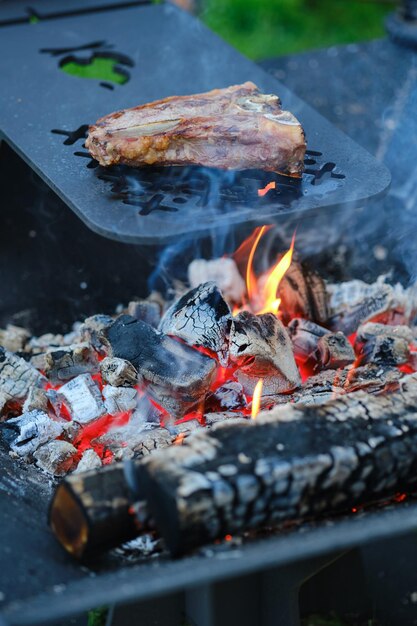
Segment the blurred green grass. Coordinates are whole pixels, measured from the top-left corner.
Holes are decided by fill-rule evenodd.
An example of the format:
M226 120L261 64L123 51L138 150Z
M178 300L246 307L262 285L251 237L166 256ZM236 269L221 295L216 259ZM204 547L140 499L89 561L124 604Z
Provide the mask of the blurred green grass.
M395 3L378 0L204 0L205 9L200 16L207 25L243 53L253 59L258 59L294 53L309 49L378 38L384 35L383 21L386 14L394 9Z

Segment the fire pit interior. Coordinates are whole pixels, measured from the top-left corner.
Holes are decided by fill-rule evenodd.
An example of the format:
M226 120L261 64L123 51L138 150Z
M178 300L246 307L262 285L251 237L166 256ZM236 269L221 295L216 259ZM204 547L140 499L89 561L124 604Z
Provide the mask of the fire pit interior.
M35 572L42 569L42 551L53 572L43 571L35 583L24 564L15 565L21 591L5 591L5 617L11 623L41 624L102 604L164 596L208 580L222 581L234 598L246 587L242 579L234 592L225 579L262 571L257 593L264 608L264 623L274 623L276 608L264 598L269 584L282 586L282 623L296 623L287 597L301 580L365 537L412 528L416 482L417 288L410 264L378 252L380 263L363 268L355 240L339 246L335 230L342 231L348 219L371 230L390 178L386 168L263 70L241 57L186 14L165 5L105 10L82 16L46 18L33 30L26 24L4 26L0 45L13 51L27 74L2 77L11 90L1 119L0 174L5 201L2 245L9 261L2 271L4 290L0 321L0 462L6 477L3 492L19 494L4 516L11 543L21 537ZM309 140L302 180L256 171L231 173L197 167L132 170L118 165L105 170L92 161L84 145L88 121L125 104L178 92L185 93L251 78L268 91L277 92L304 122ZM65 60L109 53L130 78L110 86L73 78L59 69ZM46 92L20 113L13 99L40 79ZM188 613L203 621L203 587L187 598ZM47 531L46 506L54 492L48 520L57 538L72 555L86 560L80 566L55 545ZM173 28L179 58L154 48ZM33 516L33 543L18 521L20 505L25 517ZM126 26L125 36L117 42L111 25L115 18ZM39 111L37 133L28 133L26 124ZM18 28L28 32L22 51L16 48ZM192 65L190 53L198 44L201 54ZM154 42L150 34L157 21L161 31ZM64 590L69 600L65 608L58 598ZM76 107L68 105L77 88ZM133 43L139 27L142 44ZM43 106L53 96L58 106Z

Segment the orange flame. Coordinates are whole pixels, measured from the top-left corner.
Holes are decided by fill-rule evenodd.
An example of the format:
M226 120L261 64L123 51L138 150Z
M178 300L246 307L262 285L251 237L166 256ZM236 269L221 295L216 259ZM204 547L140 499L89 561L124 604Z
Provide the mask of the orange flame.
M248 301L243 303L243 309L249 310L257 314L271 312L275 314L279 311L280 300L277 296L277 292L281 281L291 265L295 242L295 232L289 249L269 272L265 273L258 277L254 273L253 267L255 254L262 238L271 227L269 224L256 228L250 236L245 240L234 254L233 257L241 273L246 276L246 282ZM233 315L236 315L241 309L237 306L233 310Z
M295 234L294 232L290 248L283 256L269 274L263 288L262 299L264 306L258 313L264 313L271 312L275 314L277 313L282 299L277 298L277 292L281 281L291 265L295 241Z
M259 379L255 387L252 400L251 418L255 420L259 412L262 392L263 384L263 380Z

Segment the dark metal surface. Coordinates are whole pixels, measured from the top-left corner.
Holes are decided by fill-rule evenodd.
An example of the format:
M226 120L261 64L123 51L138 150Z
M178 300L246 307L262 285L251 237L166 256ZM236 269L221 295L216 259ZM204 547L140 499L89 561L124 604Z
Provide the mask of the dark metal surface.
M33 0L30 4L24 0L0 0L0 27L2 26L27 22L31 19L51 19L57 17L79 14L101 10L111 9L117 6L118 8L143 4L149 4L153 0L73 0L69 3L65 2L60 3L55 0Z
M189 15L169 5L140 7L73 18L3 28L0 43L2 54L1 81L6 87L0 93L0 132L6 140L77 214L94 231L107 237L127 242L150 243L172 240L185 233L202 233L214 228L238 223L278 221L288 214L302 215L325 207L331 211L342 206L351 207L364 204L370 197L383 193L389 183L388 171L365 151L331 125L285 87L230 47ZM252 80L264 91L278 93L286 107L299 117L305 128L309 144L306 172L300 182L279 178L278 190L258 199L256 189L275 177L249 172L230 174L200 168L196 174L194 168L164 170L162 180L160 171L113 168L107 171L93 166L83 146L85 126L108 112L178 93L188 94ZM129 80L125 85L111 85L67 75L57 66L69 53L82 63L104 51L127 57Z

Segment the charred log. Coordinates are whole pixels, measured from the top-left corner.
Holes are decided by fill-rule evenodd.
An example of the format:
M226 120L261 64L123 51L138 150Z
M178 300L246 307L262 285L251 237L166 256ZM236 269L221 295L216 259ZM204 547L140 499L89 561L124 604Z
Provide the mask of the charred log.
M50 526L58 539L67 551L79 558L98 548L114 546L129 540L138 534L138 529L133 516L129 511L131 505L138 497L134 480L125 472L122 463L103 467L99 472L95 470L80 474L76 473L66 477L57 488L50 508L49 519Z
M99 351L102 347L102 340L101 342L102 333L114 323L114 319L107 315L99 314L87 318L81 326L80 331L81 335L85 341L89 343Z
M136 319L144 322L155 328L158 328L161 318L161 307L159 303L148 299L146 300L139 300L130 302L127 309L127 313Z
M175 340L156 331L150 326L129 316L120 316L105 333L110 356L124 359L132 363L138 373L139 380L146 388L149 395L172 415L180 418L199 403L204 401L216 368L216 362L212 359Z
M356 339L355 348L360 358L362 363L373 363L377 365L400 365L408 362L410 358L410 352L409 345L413 340L411 329L406 326L387 326L382 324L368 323L359 328Z
M221 364L225 366L228 362L229 335L232 319L229 307L214 282L209 282L200 285L194 289L190 290L169 308L162 319L159 327L160 331L168 335L179 337L192 346L204 347L216 354Z
M236 373L237 379L242 385L245 392L251 396L259 379L263 378L263 395L268 395L288 392L301 385L301 379L293 355L291 341L285 328L276 316L270 313L261 315L257 315L247 312L241 312L234 319L230 337L230 357L239 367Z
M321 407L279 407L270 413L260 414L256 420L230 425L226 423L211 430L194 434L181 446L153 454L138 465L138 480L146 506L171 553L179 554L220 537L257 527L351 507L399 490L415 487L417 480L417 379L409 376L399 392L385 396L369 396L362 393L342 397Z

